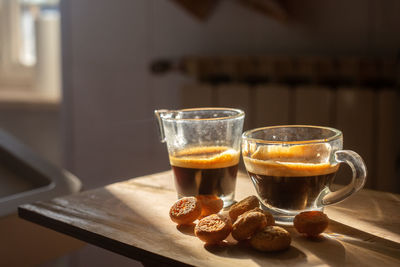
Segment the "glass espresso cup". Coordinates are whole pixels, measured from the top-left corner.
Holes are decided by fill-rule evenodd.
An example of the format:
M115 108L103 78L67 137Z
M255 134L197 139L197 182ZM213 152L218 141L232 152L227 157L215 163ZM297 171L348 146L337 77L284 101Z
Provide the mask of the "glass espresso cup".
M343 142L343 136L341 131L331 128L314 126L290 125L288 126L277 126L260 128L247 131L242 135L242 154L246 169L254 185L263 207L274 215L276 222L282 224L292 224L295 215L303 211L312 210L322 210L324 206L336 203L343 200L361 189L365 183L367 171L364 163L361 157L353 151L347 150L342 150ZM341 162L348 164L352 170L352 181L346 186L332 193L330 187Z
M238 167L240 156L240 147L241 137L244 119L244 112L238 109L224 108L192 108L194 109L172 110L156 110L155 115L158 121L161 139L161 143L166 141L169 155L169 159L174 175L174 180L177 193L179 198L187 196L206 195L215 195L221 198L224 202L224 207L232 204L234 197Z

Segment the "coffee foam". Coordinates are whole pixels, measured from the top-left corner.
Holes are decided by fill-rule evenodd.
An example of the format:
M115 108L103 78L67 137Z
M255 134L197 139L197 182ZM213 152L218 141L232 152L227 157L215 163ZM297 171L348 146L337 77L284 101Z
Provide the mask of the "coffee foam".
M223 168L238 164L239 162L239 152L229 147L223 146L201 146L199 147L194 147L182 150L169 156L171 166L174 166L187 168L202 169L208 169Z
M339 166L338 164L333 165L329 163L306 163L292 162L266 161L262 161L255 159L251 159L247 157L244 157L244 161L246 166L247 171L255 174L262 175L270 176L291 177L299 177L310 176L323 175L333 173L337 171Z
M322 143L324 144L313 144L301 145L285 146L277 145L261 146L257 147L256 151L250 154L252 159L267 160L274 160L295 162L296 161L313 161L318 160L318 162L326 161L329 157L330 152L330 148L329 144ZM249 153L244 152L245 155L248 155Z
M330 146L327 144L309 144L307 145L283 146L261 146L257 148L255 152L251 153L245 151L244 155L249 155L243 157L246 167L249 172L261 175L289 177L298 177L322 175L336 172L339 166L337 163L333 165L329 163Z

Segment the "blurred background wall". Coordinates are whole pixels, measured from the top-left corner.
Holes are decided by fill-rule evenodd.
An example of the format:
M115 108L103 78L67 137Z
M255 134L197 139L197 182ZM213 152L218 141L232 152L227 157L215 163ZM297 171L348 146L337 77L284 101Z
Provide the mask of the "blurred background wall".
M153 117L153 110L159 108L181 108L190 105L184 97L186 89L184 85L196 83L193 79L176 72L161 76L155 76L149 70L150 63L159 58L179 59L189 55L303 55L380 57L395 58L399 52L400 40L397 30L400 20L397 15L400 8L398 1L285 1L290 19L286 24L244 8L235 1L221 1L207 20L201 21L190 15L172 1L95 1L71 1L61 3L62 16L64 95L63 105L66 167L83 179L87 187L99 186L113 181L162 170L169 169L165 146L159 142ZM337 127L344 126L345 147L355 149L366 159L372 170L374 162L370 147L357 147L357 140L371 137L372 127L367 118L372 116L374 95L370 93L345 91L342 99L347 101L339 104L341 112L353 118L356 127L338 123ZM225 105L237 106L246 99L232 99L230 91L226 90L220 98L226 97ZM297 95L305 99L304 107L316 102L313 94ZM265 103L280 101L277 95L264 94ZM200 99L209 92L200 88L195 97ZM388 123L394 124L394 115ZM273 116L281 117L278 110ZM198 105L208 103L199 101Z

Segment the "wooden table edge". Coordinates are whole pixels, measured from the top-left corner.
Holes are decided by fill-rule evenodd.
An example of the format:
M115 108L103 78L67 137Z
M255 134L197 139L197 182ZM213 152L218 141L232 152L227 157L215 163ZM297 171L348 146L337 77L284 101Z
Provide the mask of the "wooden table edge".
M29 209L30 204L26 204L18 207L18 216L23 219L44 227L46 227L55 231L72 237L85 242L127 257L141 262L146 266L155 266L151 264L157 264L157 266L193 266L158 254L152 253L146 250L131 246L126 244L95 233L84 229L79 228L79 234L76 230L77 228L71 225L39 214Z

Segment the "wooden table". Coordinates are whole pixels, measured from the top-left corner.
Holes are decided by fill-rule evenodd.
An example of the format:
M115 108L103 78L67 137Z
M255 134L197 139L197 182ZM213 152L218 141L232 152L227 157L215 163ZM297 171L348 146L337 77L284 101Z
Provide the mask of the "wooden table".
M340 204L327 208L326 211L331 220L330 226L319 240L310 240L298 235L292 227L286 228L292 233L292 243L290 249L276 253L262 253L254 250L244 243L236 243L230 236L223 246L206 246L193 235L193 227L177 227L168 217L169 208L176 200L176 193L173 186L172 172L168 171L109 185L105 187L47 201L19 206L19 216L25 219L112 251L143 262L147 264L170 265L219 266L304 265L325 265L342 266L346 264L365 266L400 266L400 195L367 190L363 190ZM239 174L237 184L236 199L241 199L256 192L246 174Z

